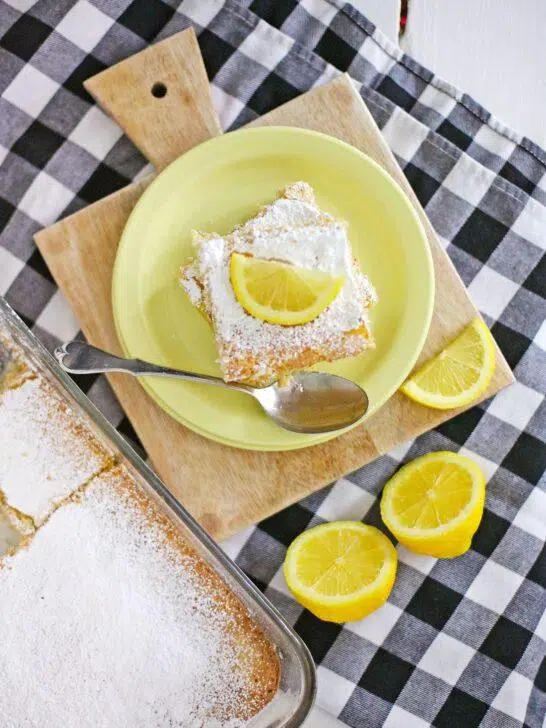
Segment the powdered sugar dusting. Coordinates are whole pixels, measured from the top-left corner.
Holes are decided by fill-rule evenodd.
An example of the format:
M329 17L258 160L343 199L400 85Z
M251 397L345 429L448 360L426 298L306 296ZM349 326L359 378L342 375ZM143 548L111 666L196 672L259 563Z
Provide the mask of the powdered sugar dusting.
M315 204L311 188L301 181L286 189L284 195L228 236L206 235L196 237L197 248L195 265L184 270L182 283L188 291L187 278L199 281L204 290L204 300L199 299L195 305L204 305L213 322L222 368L227 379L255 378L278 373L283 370L283 365L303 359L308 363L354 355L373 344L370 329L368 310L378 300L373 287L353 259L345 223L320 210ZM321 270L336 275L344 275L344 286L334 302L312 322L297 326L282 326L263 322L249 315L237 301L229 277L229 258L234 251L266 259L278 259L297 266Z
M77 421L75 416L49 386L40 377L24 382L20 387L4 391L0 398L0 491L8 505L33 519L36 524L43 522L55 505L104 467L108 459L106 454Z
M9 728L36 728L44 726L76 726L80 728L240 728L252 714L252 676L244 667L255 657L250 640L241 639L237 632L237 621L226 607L226 601L193 552L178 549L160 525L155 525L129 492L119 487L126 476L119 472L98 477L86 490L80 501L62 505L38 531L28 546L5 560L0 570L0 714Z

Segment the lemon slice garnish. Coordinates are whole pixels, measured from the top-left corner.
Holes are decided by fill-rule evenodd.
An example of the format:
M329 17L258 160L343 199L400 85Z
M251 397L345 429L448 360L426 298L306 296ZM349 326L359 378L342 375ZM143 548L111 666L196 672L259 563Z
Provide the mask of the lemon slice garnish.
M481 319L475 318L459 336L440 353L427 362L401 387L401 391L412 399L429 407L440 409L450 409L467 405L484 393L491 381L495 367L495 351L492 336L487 327Z
M385 486L381 502L381 516L387 527L402 544L413 551L438 557L454 557L466 552L482 518L485 498L485 478L479 466L469 458L450 452L435 452L417 459L401 468Z
M300 534L288 548L283 568L288 587L298 601L319 618L337 623L359 620L382 605L388 598L395 579L397 560L396 550L388 538L376 528L358 522L342 521L319 525Z
M237 301L252 316L266 322L288 326L308 323L317 317L330 305L340 292L344 281L343 276L334 276L322 271L294 266L283 262L260 259L233 252L230 262L230 278Z

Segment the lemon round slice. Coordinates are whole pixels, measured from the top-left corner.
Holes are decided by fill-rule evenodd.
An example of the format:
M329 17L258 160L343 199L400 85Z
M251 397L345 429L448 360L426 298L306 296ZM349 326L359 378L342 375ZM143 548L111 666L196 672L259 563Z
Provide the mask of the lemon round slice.
M322 271L298 267L282 262L255 258L233 252L230 262L230 277L236 298L243 308L254 317L266 322L288 326L308 323L317 317L330 305L340 292L344 281L343 276L334 276Z
M283 569L288 587L298 601L320 619L339 623L358 620L375 610L387 600L395 579L397 560L396 550L388 538L376 528L358 522L342 521L320 525L303 532L292 543L288 549Z
M484 322L477 317L467 327L447 348L424 364L401 388L402 392L412 399L429 407L440 409L450 409L467 405L483 394L489 385L495 369L495 351L492 336Z
M479 466L469 458L450 452L435 452L419 458L401 468L384 487L381 503L381 513L383 521L398 540L408 548L416 552L444 558L457 556L467 551L482 518L485 498L485 478Z

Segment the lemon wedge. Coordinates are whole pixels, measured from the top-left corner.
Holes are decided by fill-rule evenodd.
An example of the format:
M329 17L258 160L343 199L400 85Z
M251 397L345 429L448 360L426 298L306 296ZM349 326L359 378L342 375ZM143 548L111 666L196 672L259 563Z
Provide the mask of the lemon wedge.
M378 528L351 521L340 521L317 526L300 534L288 548L283 568L288 587L298 601L320 619L338 623L359 620L379 607L387 600L394 582L397 564L396 550L389 539Z
M495 367L495 350L492 335L483 321L476 317L459 336L440 353L427 362L401 387L401 391L412 399L429 407L440 409L449 409L468 405L484 393L491 381Z
M471 540L479 525L483 514L485 495L485 478L479 466L469 458L450 452L435 452L419 458L401 468L384 487L381 503L381 516L387 527L402 544L413 551L442 558L455 557L467 551L471 544Z
M344 280L342 276L334 276L322 271L298 267L282 262L255 258L233 252L230 262L230 279L237 300L249 314L263 321L289 326L307 323L319 316L333 301L341 291Z

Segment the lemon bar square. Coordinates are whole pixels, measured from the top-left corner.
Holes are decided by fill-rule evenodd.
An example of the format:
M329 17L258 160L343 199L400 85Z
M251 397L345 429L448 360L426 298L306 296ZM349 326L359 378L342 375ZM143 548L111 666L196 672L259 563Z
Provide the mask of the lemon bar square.
M11 514L13 525L33 523L34 527L41 525L59 503L105 467L110 461L110 456L56 392L41 376L23 382L20 387L4 390L0 396L0 499ZM19 528L25 533L28 528Z
M222 373L225 381L242 381L260 386L275 380L284 374L321 362L356 356L374 345L369 312L377 301L376 291L361 270L351 251L346 223L321 210L317 205L313 189L304 181L285 187L277 199L227 236L210 233L194 232L195 260L182 268L180 281L194 305L206 315L214 330ZM330 306L309 323L290 326L268 323L251 316L238 302L231 284L229 271L230 257L234 252L267 260L279 260L299 267L319 270L345 278L340 292Z

